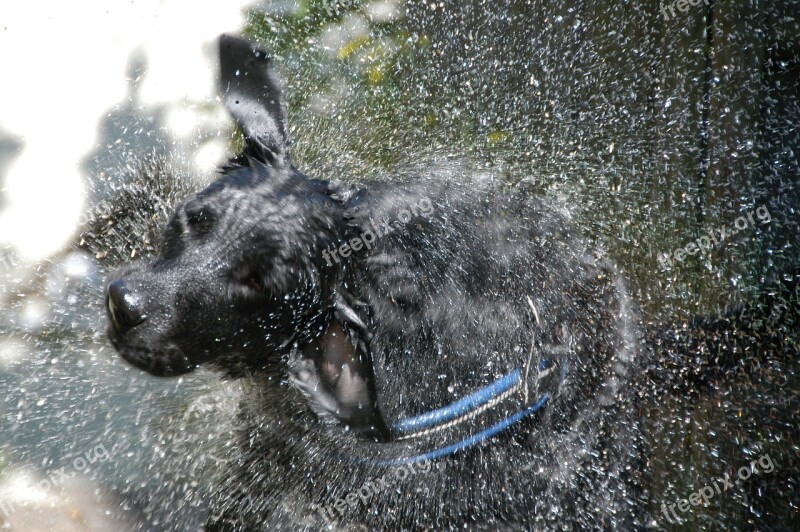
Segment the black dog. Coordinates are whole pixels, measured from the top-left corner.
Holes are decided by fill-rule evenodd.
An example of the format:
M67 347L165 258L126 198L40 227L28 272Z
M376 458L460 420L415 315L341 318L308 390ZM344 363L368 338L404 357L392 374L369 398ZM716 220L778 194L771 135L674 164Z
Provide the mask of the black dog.
M239 38L220 38L221 90L227 107L245 134L246 150L230 162L217 181L178 208L165 232L158 256L149 264L131 265L118 272L108 286L109 337L126 361L157 376L179 375L204 363L253 382L241 408L241 438L227 479L214 500L208 529L254 530L275 527L363 526L367 528L562 527L579 524L642 526L645 518L638 487L639 433L632 406L631 382L641 374L640 328L622 277L571 230L567 219L520 186L505 190L486 179L427 179L351 187L308 178L292 166L282 92L268 56Z

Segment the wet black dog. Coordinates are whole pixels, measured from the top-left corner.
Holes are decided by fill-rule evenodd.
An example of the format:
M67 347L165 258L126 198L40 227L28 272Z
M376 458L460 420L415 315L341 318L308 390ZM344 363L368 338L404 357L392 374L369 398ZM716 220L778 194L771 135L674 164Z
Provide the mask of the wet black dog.
M244 131L247 146L214 183L181 206L168 224L157 258L150 264L131 265L118 272L108 286L109 337L124 359L156 376L180 375L204 363L256 383L242 407L242 440L227 482L219 490L209 528L253 530L273 524L387 527L523 526L638 519L628 477L638 437L624 385L637 371L637 327L623 281L572 233L567 219L519 187L504 191L488 180L458 176L349 187L308 178L291 165L282 91L265 53L234 37L220 39L221 88L226 106Z
M204 363L250 382L241 412L241 436L226 479L213 502L209 530L254 530L274 527L455 528L618 526L624 528L644 525L637 466L641 447L629 384L641 376L640 329L622 277L571 230L567 219L520 186L508 189L484 179L463 175L352 187L308 178L292 166L282 92L268 55L236 37L220 39L221 89L225 104L245 134L246 149L223 170L220 179L179 207L166 229L158 256L151 263L130 265L115 274L107 289L110 340L127 362L158 376L180 375Z

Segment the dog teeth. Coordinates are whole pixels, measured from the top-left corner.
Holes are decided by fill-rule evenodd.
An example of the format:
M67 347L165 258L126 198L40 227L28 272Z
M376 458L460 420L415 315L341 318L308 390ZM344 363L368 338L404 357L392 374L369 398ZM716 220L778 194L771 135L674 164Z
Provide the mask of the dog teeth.
M107 304L110 317L110 318L115 326L119 325L116 318L116 307L113 301L109 298L108 302Z

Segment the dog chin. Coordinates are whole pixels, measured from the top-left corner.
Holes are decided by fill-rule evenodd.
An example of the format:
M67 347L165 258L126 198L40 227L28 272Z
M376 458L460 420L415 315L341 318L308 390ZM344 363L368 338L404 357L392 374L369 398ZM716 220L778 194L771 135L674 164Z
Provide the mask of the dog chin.
M112 337L112 343L122 358L131 365L152 375L160 377L168 377L177 376L189 373L197 368L197 364L193 362L176 346L167 346L161 349L157 350L115 342Z

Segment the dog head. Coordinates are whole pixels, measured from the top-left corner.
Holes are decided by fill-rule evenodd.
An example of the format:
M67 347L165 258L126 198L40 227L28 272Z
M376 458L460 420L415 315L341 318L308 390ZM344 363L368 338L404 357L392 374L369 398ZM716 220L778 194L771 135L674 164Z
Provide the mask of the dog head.
M280 85L267 55L241 39L224 35L220 40L220 89L225 105L245 135L246 149L225 167L219 179L178 207L165 229L158 254L152 262L128 264L111 276L106 292L110 341L126 361L155 375L175 375L188 372L201 363L211 362L224 366L233 359L246 366L259 367L267 359L288 350L291 344L323 318L330 296L327 289L332 272L321 258L322 251L333 247L344 223L325 182L310 180L291 165L285 112Z

